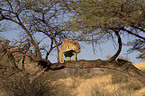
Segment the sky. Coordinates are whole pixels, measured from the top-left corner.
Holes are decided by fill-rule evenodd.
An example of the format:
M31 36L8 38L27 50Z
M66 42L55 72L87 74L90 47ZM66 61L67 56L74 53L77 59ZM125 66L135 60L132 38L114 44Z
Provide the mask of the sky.
M106 60L107 58L107 56L111 56L114 55L117 50L117 46L115 47L114 47L112 42L111 41L107 41L109 42L106 42L102 44L97 45L95 48L95 52L94 54L92 44L88 44L84 42L79 42L81 47L81 53L78 54L78 60L84 59L85 60L95 60L99 59ZM127 50L130 48L126 46L123 46L122 51L120 55L121 56L125 57L123 58L128 58L131 62L136 63L143 62L139 59L136 59L137 55L139 54L138 52L134 52L130 54L127 54ZM2 34L0 34L1 35L7 39L12 40L17 39L20 34L20 31L18 30L19 31L13 30L9 31L7 31ZM49 58L50 62L54 63L57 62L57 53L54 51L50 56ZM36 35L36 39L39 40L45 36L41 34L37 34L39 35ZM45 39L44 41L47 47L47 43L49 48L49 44L46 42L49 42L48 39ZM126 38L123 38L124 41L127 41ZM43 45L42 43L41 47Z
M112 42L113 41L110 41L103 43L99 45L97 44L95 48L95 54L93 51L92 44L88 44L84 42L79 42L81 46L81 53L78 54L78 60L84 59L85 60L95 60L99 59L106 60L107 58L107 56L112 56L116 53L117 49L117 45L115 48L114 46ZM136 59L136 58L139 54L138 52L134 52L130 54L127 54L127 50L130 48L126 46L123 46L120 56L124 56L122 57L127 58L134 63L136 63L143 62L139 59ZM10 30L8 31L7 31L3 33L1 31L0 35L1 35L7 39L11 40L18 39L19 34L20 36L21 31L19 30ZM57 62L57 53L54 51L51 55L50 53L49 60L53 63ZM44 35L41 35L39 33L36 37L36 40L42 40L40 39L44 37ZM9 28L16 29L13 27L16 27L16 24L12 23L11 23L9 27ZM45 39L44 44L41 45L41 46L45 44L49 47L49 45L50 44L46 43L50 41L47 39ZM123 42L127 42L128 41L128 37L124 37L126 38L123 38ZM64 20L66 21L71 18L65 18ZM1 21L0 23L7 22L5 21ZM133 37L129 39L134 39Z

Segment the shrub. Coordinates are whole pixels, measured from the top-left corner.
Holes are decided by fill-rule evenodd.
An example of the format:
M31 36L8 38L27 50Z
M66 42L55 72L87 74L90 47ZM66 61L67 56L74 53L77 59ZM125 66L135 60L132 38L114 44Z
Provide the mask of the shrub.
M1 83L0 81L1 88L0 86L0 88L1 90L5 90L8 95L9 96L51 96L49 95L53 96L55 94L52 91L53 89L50 82L44 81L40 80L42 81L37 81L37 80L31 84L29 82L29 78L28 80L27 76L20 77L16 76L13 77L15 78L6 77L0 78Z

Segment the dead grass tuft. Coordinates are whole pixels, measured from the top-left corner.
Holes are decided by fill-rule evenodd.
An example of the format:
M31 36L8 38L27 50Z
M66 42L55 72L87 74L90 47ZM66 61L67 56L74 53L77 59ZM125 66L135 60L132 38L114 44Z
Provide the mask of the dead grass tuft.
M144 73L145 71L145 62L142 62L134 64L134 66L143 71Z

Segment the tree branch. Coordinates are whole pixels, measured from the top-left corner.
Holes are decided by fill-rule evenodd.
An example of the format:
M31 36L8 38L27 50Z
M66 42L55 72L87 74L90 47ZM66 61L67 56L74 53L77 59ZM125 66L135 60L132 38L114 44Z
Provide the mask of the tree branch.
M145 30L142 28L137 27L132 25L131 27L135 28L141 31L145 32Z
M14 20L10 18L5 17L1 12L1 14L3 19L5 19L13 22L21 26L26 32L30 38L31 39L31 43L32 43L35 49L36 52L37 50L38 54L38 58L41 59L42 59L41 53L40 50L34 40L28 29L24 26L19 17L18 14L15 13L16 17L18 20L19 21Z
M125 29L126 28L121 28L121 30L125 31L130 34L142 39L145 40L145 37L143 37L130 31Z
M51 38L51 43L49 51L46 53L45 59L47 60L50 53L53 49L54 48L53 45L53 38Z
M46 22L44 22L48 28L52 36L57 48L57 60L59 63L59 53L58 42L57 42L55 37L48 23Z
M6 44L4 45L2 45L3 51L2 52L7 55L9 59L11 64L12 64L13 68L19 71L23 71L19 69L15 61L15 59L12 53L7 50L8 49L8 45Z

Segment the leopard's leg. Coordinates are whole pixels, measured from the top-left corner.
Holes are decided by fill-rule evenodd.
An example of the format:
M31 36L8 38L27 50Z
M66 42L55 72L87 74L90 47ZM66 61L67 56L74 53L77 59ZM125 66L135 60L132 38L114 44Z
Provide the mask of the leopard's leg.
M71 61L71 58L70 57L66 57L67 59L67 61Z
M60 63L64 63L63 53L60 49Z
M74 56L73 54L73 61L77 61L77 53L75 52L73 52Z

